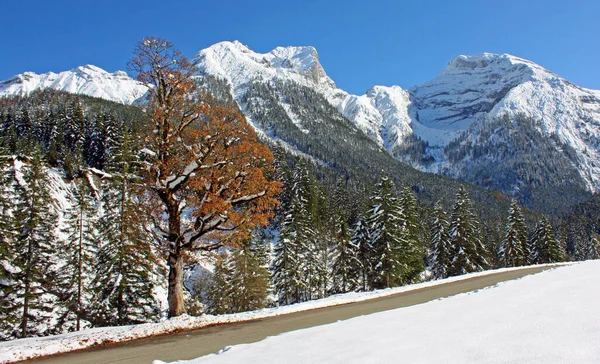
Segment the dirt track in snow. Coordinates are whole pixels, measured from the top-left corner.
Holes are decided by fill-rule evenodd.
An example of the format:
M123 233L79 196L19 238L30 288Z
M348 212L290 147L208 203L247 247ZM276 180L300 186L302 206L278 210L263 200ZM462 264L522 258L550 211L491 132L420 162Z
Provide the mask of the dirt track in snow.
M329 307L240 323L226 324L175 334L137 340L102 348L80 351L27 362L45 364L149 364L156 359L171 361L191 359L204 355L217 352L227 346L259 341L265 338L286 332L335 322L358 316L419 304L441 298L472 291L495 285L500 282L520 278L526 275L537 273L549 268L543 266L493 274L416 290L361 302Z

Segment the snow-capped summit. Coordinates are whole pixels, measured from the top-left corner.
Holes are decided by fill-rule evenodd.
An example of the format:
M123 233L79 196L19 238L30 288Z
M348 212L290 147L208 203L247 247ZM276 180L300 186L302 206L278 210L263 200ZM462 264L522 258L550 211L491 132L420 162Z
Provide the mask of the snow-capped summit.
M475 174L474 163L486 164L503 162L502 156L492 155L500 143L507 143L501 131L490 132L485 126L506 114L514 121L516 115L524 115L535 121L537 147L550 145L560 154L575 168L590 191L600 190L600 92L578 87L535 63L512 55L485 53L473 56L461 55L455 58L433 79L421 85L405 90L398 86L375 86L362 95L353 95L338 88L322 67L316 48L308 46L278 47L266 53L258 53L238 41L224 41L197 52L191 61L199 76L213 76L225 82L224 92L229 93L254 126L269 135L273 123L285 123L281 118L287 118L304 134L312 132L306 125L315 121L320 110L304 111L301 116L292 106L289 91L278 89L283 83L311 90L320 95L360 130L395 157L408 162L418 169L446 174L476 183L491 173L487 170ZM38 74L27 72L0 83L0 95L26 93L38 88L51 88L94 96L129 104L143 96L147 89L121 71L109 73L95 66L88 65L59 73ZM465 137L471 138L471 149L478 145L478 152L466 149ZM547 174L556 169L548 163ZM254 83L263 84L262 88L251 87ZM502 146L515 151L515 146Z
M287 80L321 88L335 88L335 84L326 74L319 61L318 54L315 48L310 46L288 47L278 47L267 53L256 53L238 41L225 41L213 45L199 52L192 61L200 74L207 74L226 79L235 88L252 81L259 80L266 81L274 79Z
M578 169L592 192L600 186L600 150L598 144L600 137L600 92L581 88L572 84L559 76L532 62L512 55L484 53L476 56L460 56L451 61L445 69L434 79L411 90L411 98L413 102L415 115L420 122L433 129L446 130L451 137L436 146L443 147L473 126L506 114L513 117L519 114L530 117L540 124L540 132L548 138L552 137L576 151Z
M130 77L123 70L110 73L96 66L87 64L67 71L56 73L50 72L43 74L38 74L31 72L27 72L15 76L5 81L0 81L0 95L24 95L34 90L48 88L96 97L125 104L132 104L146 93L147 87Z
M466 56L462 55L452 60L442 72L432 80L410 90L417 111L418 119L427 126L440 130L446 130L449 137L433 145L443 146L452 140L477 120L486 118L495 105L501 100L515 87L525 82L531 81L534 73L532 63L510 55L498 55L486 53L476 56Z

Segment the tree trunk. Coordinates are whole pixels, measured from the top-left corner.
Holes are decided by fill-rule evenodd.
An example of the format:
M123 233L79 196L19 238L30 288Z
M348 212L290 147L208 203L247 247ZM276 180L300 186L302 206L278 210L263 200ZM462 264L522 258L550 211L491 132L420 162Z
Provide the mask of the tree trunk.
M168 286L169 317L175 317L186 313L184 302L183 287L183 259L180 253L174 252L169 254L168 263L169 267Z

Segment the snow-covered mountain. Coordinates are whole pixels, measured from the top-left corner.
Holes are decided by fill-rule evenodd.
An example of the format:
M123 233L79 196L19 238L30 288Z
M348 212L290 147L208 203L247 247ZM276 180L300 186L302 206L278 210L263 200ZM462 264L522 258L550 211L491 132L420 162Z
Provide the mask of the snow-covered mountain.
M462 151L465 155L459 160L455 157L456 143L467 135L480 133L484 124L506 115L513 119L518 115L531 117L542 139L533 142L553 143L558 152L563 152L564 147L572 148L575 153L568 156L570 163L574 165L588 189L595 192L600 186L600 91L589 90L578 87L534 63L511 55L484 54L476 56L460 56L451 61L443 71L431 81L407 91L397 86L375 86L362 95L353 95L336 87L319 62L316 50L311 47L279 47L268 53L259 54L238 42L222 42L201 51L193 60L199 74L215 76L224 79L230 84L233 98L241 105L249 84L258 82L273 85L274 80L296 83L311 88L324 97L358 128L397 158L410 163L421 170L446 174L480 183L476 178L469 178L469 172L475 164L496 161L498 157L489 153L482 161L479 155L474 158L471 151ZM283 97L280 102L292 120L296 117L285 107L286 101ZM514 184L503 188L510 191L516 188ZM415 148L422 158L415 158ZM496 144L503 141L491 138Z
M31 72L27 72L15 76L5 81L0 81L0 95L23 95L37 89L44 89L48 88L100 98L125 104L132 104L146 93L147 87L130 77L123 71L118 71L111 73L92 65L85 65L66 71L58 73L49 72L44 74L38 74Z
M535 121L542 135L574 149L576 156L573 161L591 190L597 190L600 186L600 91L585 89L575 85L532 62L506 54L500 55L486 53L478 56L460 56L451 61L445 69L434 79L410 91L416 119L428 127L444 131L449 138L435 142L415 129L415 133L432 146L443 147L466 131L473 133L477 128L474 124L481 123L507 115L513 119L519 114L528 116Z
M451 61L438 76L420 86L405 90L398 86L375 86L362 95L353 95L337 87L320 63L317 51L312 47L278 47L267 53L256 53L238 41L218 43L199 52L192 60L200 78L211 76L223 85L221 92L227 93L259 131L271 138L289 143L291 138L302 138L286 130L287 140L281 136L277 126L295 127L304 135L322 132L314 110L297 106L312 101L304 94L304 100L297 99L309 90L325 100L344 118L393 156L421 170L447 175L511 192L541 184L572 180L567 182L591 191L600 190L600 91L579 88L535 63L511 55L483 54L475 56L460 56ZM108 73L94 66L83 66L70 71L40 75L25 73L0 83L0 95L25 93L37 88L47 87L94 96L129 104L140 98L147 89L122 72ZM514 167L535 158L535 150L545 150L546 154L537 156L535 177L528 172L518 173L500 184L487 183L494 166ZM514 142L514 131L522 129L531 123L529 147ZM498 123L506 115L511 122ZM576 170L578 175L574 178L571 169Z

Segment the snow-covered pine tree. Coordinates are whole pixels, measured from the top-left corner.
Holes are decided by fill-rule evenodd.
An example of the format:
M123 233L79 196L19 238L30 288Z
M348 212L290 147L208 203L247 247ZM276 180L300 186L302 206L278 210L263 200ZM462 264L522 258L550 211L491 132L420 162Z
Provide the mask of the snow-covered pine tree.
M504 267L514 267L526 264L527 260L527 235L524 218L520 208L516 200L512 200L506 225L504 238L498 252L498 257L500 264Z
M402 241L403 244L400 250L401 261L400 267L401 271L399 284L405 284L415 282L424 269L424 262L426 250L420 238L421 234L420 224L418 223L419 215L417 208L417 201L411 189L404 185L399 200L399 205L401 213L400 220L403 238Z
M332 262L331 275L331 286L330 291L333 293L344 293L353 291L360 287L361 269L361 263L359 260L359 247L352 242L348 224L343 217L338 215L334 220L337 230L335 234L335 245L332 251L330 261Z
M486 268L487 264L485 248L480 239L477 219L472 210L470 200L467 192L464 186L461 186L456 196L456 200L454 205L449 228L449 232L452 251L451 258L451 265L448 271L448 276L454 276L482 270Z
M533 251L530 258L533 264L540 264L564 261L564 255L561 249L560 244L556 238L554 231L549 221L546 217L542 217L538 223L530 243L531 248Z
M268 303L268 296L271 289L270 282L270 273L268 269L269 254L267 245L265 241L256 236L243 242L240 247L230 252L223 252L217 256L214 273L209 291L209 312L216 314L235 313L258 309L266 307Z
M244 241L239 249L234 250L229 259L230 275L228 282L229 286L228 292L230 305L230 312L241 312L259 309L266 307L268 303L268 295L270 291L270 273L268 269L268 254L266 242L256 237L255 238Z
M431 254L429 258L434 279L441 279L447 277L451 266L451 259L452 248L448 231L448 223L446 214L442 207L439 201L434 205L433 216L431 224L430 243Z
M300 302L304 299L304 292L306 287L306 283L304 275L304 264L303 255L307 248L305 236L313 233L306 227L307 213L303 206L304 205L296 195L290 202L289 211L286 212L279 237L274 249L273 274L273 283L275 291L281 304L289 304Z
M600 259L600 236L596 233L592 233L592 235L587 246L585 253L585 259L588 260L595 260Z
M586 260L586 252L589 241L587 241L582 237L576 236L578 237L574 237L574 246L573 259L576 261L582 261Z
M395 286L401 283L402 265L402 255L401 248L408 245L404 238L400 219L401 213L398 200L395 195L395 191L394 184L388 176L383 173L380 181L376 186L375 192L371 199L373 204L367 214L367 223L371 232L371 243L373 252L372 275L371 280L373 288L387 288Z
M16 224L14 217L13 205L15 182L14 174L13 159L3 147L0 143L0 341L8 340L15 337L15 328L19 320L19 312L15 312L18 307L13 306L16 298L13 291L14 285L12 281L12 273L16 271L12 262L16 255L14 250L17 235Z
M360 217L352 231L351 244L356 246L357 259L359 263L358 281L360 290L365 291L371 289L370 280L372 269L372 264L373 258L371 242L371 234L370 230Z
M593 228L592 236L588 239L581 237L575 237L575 244L574 259L577 261L582 261L589 260L600 259L600 238Z
M94 123L90 123L89 129L86 133L86 142L84 148L87 165L100 169L104 169L105 164L109 161L110 157L114 150L119 148L120 134L124 128L121 122L116 119L110 112L100 112L95 116Z
M304 208L307 214L302 231L302 235L304 236L305 248L302 252L302 259L304 263L304 273L306 290L305 295L305 300L310 300L324 298L327 290L328 272L327 268L328 260L328 249L327 245L329 236L326 222L327 216L327 207L325 193L321 186L317 182L314 174L310 172L305 160L297 166L294 172L294 183L293 194L306 204Z
M13 335L20 337L35 336L45 334L52 330L50 321L52 312L56 302L54 289L57 273L53 268L55 266L54 255L57 249L56 227L58 223L58 217L55 211L55 201L48 188L50 184L46 170L43 165L42 154L37 147L33 152L28 166L15 160L15 175L20 182L15 184L16 199L14 208L15 236L12 264L14 268L9 283L8 294L11 300L8 309L11 315L15 315L19 318L17 323L18 327L13 327Z
M97 221L98 241L103 245L99 247L97 273L93 283L94 291L95 321L97 325L125 325L151 321L158 317L158 306L153 294L157 273L158 261L153 249L152 236L147 230L148 223L145 213L140 209L138 201L141 196L136 186L137 179L135 165L136 158L129 145L129 136L125 134L119 150L106 169L113 176L103 182L102 215Z
M215 265L214 272L209 290L208 297L209 298L208 311L212 314L224 314L232 312L231 291L232 288L230 284L232 274L231 261L226 253L218 254Z
M280 303L287 304L323 297L325 293L327 278L327 267L326 263L327 251L325 235L320 231L314 230L321 225L319 209L322 200L314 177L309 171L305 162L300 162L294 170L291 191L291 200L285 213L279 238L274 251L275 257L273 266L275 291L279 296Z
M86 179L75 180L73 191L72 205L65 213L65 226L62 231L65 237L61 244L60 254L63 258L65 266L61 269L59 279L61 305L57 320L64 331L81 330L81 321L86 319L88 307L92 294L90 287L90 282L95 273L97 245L98 241L95 232L97 215L96 202ZM84 326L88 325L84 321Z

